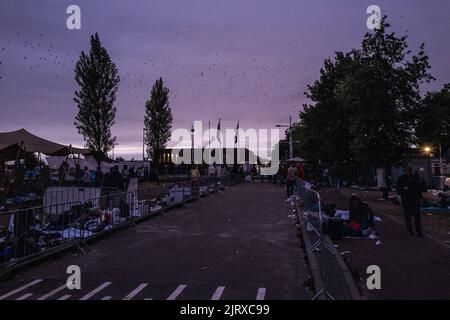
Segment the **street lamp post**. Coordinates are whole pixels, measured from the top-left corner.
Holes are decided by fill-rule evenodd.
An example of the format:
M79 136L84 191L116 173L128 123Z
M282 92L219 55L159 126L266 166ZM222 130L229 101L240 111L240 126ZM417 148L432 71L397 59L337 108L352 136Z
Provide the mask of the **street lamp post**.
M144 127L143 130L143 141L142 154L142 158L144 162L145 160L145 133L146 129Z
M193 166L194 163L194 137L195 131L194 126L192 126L191 131L191 145L192 143L191 152L191 162Z
M292 159L293 157L293 146L292 127L292 120L290 115L289 117L289 125L283 125L277 124L276 127L280 127L289 128L289 158Z

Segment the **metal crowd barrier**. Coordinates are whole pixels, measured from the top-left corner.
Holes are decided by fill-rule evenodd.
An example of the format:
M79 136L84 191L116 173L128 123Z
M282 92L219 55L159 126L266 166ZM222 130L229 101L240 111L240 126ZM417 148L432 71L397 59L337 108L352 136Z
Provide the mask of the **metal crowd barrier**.
M122 227L131 226L147 217L160 213L170 208L223 189L235 183L229 176L222 177L203 177L196 181L186 180L138 189L133 192L122 192L115 189L104 188L99 196L85 197L80 201L67 202L32 208L26 208L8 212L0 213L0 226L3 230L4 237L0 236L0 272L25 261L45 254L56 248L64 249L71 246L83 244L105 233Z
M55 204L75 202L80 202L84 203L87 199L98 198L104 193L109 190L117 190L116 188L94 187L81 187L73 186L75 187L63 186L51 186L46 189L44 193L43 200L43 206L50 206Z
M308 253L313 255L318 264L317 269L312 266L313 272L317 272L317 279L319 283L315 283L316 294L314 295L313 300L325 297L333 300L340 295L336 292L332 292L334 288L344 285L336 282L340 281L338 274L339 271L336 264L336 258L337 252L334 246L326 238L324 232L324 224L326 220L322 212L322 206L320 194L312 189L312 185L305 181L298 179L296 182L296 199L295 203L297 210L297 216L299 224L303 231L308 233L308 237L311 242L307 247Z

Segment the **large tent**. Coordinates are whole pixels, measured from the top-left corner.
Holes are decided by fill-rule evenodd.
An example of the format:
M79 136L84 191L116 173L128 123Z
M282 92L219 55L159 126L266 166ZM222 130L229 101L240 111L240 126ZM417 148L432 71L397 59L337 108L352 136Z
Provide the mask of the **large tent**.
M24 129L10 132L4 132L0 133L0 159L5 161L10 160L15 160L24 153L40 153L52 156L67 156L71 154L86 155L90 154L90 150L79 148L75 148L70 145L69 146L57 143L51 141L37 136L30 133Z

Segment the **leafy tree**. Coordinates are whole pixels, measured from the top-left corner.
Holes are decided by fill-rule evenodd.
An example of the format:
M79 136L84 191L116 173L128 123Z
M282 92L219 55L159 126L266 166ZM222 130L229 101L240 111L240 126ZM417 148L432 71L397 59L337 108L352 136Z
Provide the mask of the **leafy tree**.
M299 153L311 161L330 162L339 162L348 161L351 157L349 150L349 144L351 140L351 134L349 130L350 124L350 109L339 101L336 96L336 91L343 80L346 77L354 62L352 56L341 52L337 52L334 61L330 59L326 59L323 67L320 72L320 78L312 85L308 86L308 90L305 94L308 98L312 100L314 104L304 105L300 115L301 122L293 132L294 140L299 140L301 143L299 147Z
M74 123L80 134L82 134L88 148L93 151L107 154L116 145L117 137L111 135L111 127L115 122L116 108L114 104L120 80L116 66L112 61L106 49L102 45L98 33L92 35L90 40L91 48L88 55L82 51L75 68L75 79L81 90L76 91L74 100L78 107L78 112Z
M358 167L360 172L366 172L375 168L389 167L398 163L405 159L411 146L414 142L414 129L421 106L420 85L433 79L428 71L430 67L422 44L418 53L414 56L407 48L406 37L398 37L393 33L388 33L389 24L384 16L381 24L381 28L365 35L360 49L354 49L347 53L337 52L333 60L326 59L318 80L310 86L305 94L313 103L304 106L304 110L300 114L300 124L294 131L294 139L301 141L299 153L309 160L319 162L332 162L336 167L348 169Z
M417 55L410 56L411 52L407 48L406 37L398 37L393 33L386 33L390 26L385 16L381 23L381 28L366 34L362 43L362 49L351 51L355 62L354 66L340 86L336 95L341 104L349 107L351 111L350 126L350 133L352 137L350 147L356 161L369 167L380 168L396 164L404 159L414 141L413 131L415 119L421 99L419 88L421 83L431 81L432 77L428 72L429 67L428 58L424 51L423 43Z
M421 107L418 112L416 131L415 131L417 139L418 145L431 145L435 146L435 151L437 151L437 145L441 144L443 154L448 153L450 146L450 84L446 84L442 90L437 92L429 92L424 98L421 104Z
M163 149L165 148L167 143L170 138L173 119L172 112L169 103L169 89L165 87L162 78L161 78L155 82L151 92L151 98L145 103L145 112L146 112L144 121L145 131L145 142L147 146L147 152L152 158L157 168Z

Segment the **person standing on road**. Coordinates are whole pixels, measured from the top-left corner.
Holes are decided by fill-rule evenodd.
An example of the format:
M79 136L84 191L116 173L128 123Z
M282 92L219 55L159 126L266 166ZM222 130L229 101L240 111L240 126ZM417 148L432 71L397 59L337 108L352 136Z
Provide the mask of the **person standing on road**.
M294 187L295 181L296 176L297 178L298 172L296 168L293 163L291 163L287 171L286 183L287 187L287 196L288 198L292 196L293 194Z
M304 181L306 181L305 166L301 163L297 163L296 166L297 174L298 178L299 178Z
M405 174L400 177L397 184L397 190L401 198L402 205L405 218L405 221L408 234L413 235L412 226L412 217L414 217L415 229L418 235L422 237L421 223L420 210L419 204L422 197L420 183L416 176L415 176L411 167L406 167Z
M200 176L200 172L197 166L193 166L191 170L191 181L192 187L193 189L197 189L199 184Z

